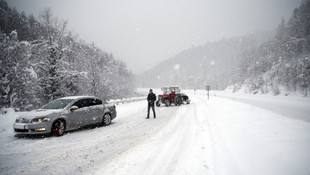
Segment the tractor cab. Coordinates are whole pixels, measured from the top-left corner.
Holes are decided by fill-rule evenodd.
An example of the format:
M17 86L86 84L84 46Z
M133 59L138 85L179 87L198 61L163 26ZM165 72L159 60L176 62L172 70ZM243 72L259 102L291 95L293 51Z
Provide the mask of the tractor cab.
M179 94L180 92L180 91L179 87L164 87L160 89L163 91L163 94Z

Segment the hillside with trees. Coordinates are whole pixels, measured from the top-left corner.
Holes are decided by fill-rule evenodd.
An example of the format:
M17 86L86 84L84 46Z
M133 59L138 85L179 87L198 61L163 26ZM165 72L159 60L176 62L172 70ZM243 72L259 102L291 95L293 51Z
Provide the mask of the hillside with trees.
M207 44L200 46L194 46L157 65L149 71L145 72L139 76L138 80L139 82L139 86L145 87L149 86L159 88L163 86L177 85L183 88L203 88L207 85L211 85L212 89L224 89L228 86L233 84L239 80L238 70L239 68L239 60L242 56L242 54L248 50L253 50L257 47L272 34L268 32L263 32L261 33L253 33L245 36L226 39L225 38L214 42L208 42Z
M276 95L283 92L300 92L307 96L309 91L310 79L310 0L304 0L299 7L295 9L292 16L287 22L283 19L273 35L269 33L252 33L245 36L219 40L220 41L210 42L204 45L190 48L159 64L149 71L144 73L139 76L139 86L146 87L158 87L176 85L186 88L205 88L206 85L211 85L212 89L225 89L229 87L234 91L244 90L250 93L271 93Z
M236 90L242 86L246 86L250 92L255 93L259 92L264 93L273 92L271 93L278 94L282 91L301 91L306 97L308 93L310 82L310 0L304 0L300 7L295 9L287 24L283 18L277 29L275 37L254 50L245 52L239 61L239 74L241 79L239 84L235 85Z
M67 29L68 22L53 16L52 11L48 8L44 9L37 18L32 15L28 16L23 12L19 12L15 9L10 8L5 0L0 0L0 63L1 67L0 72L0 103L1 107L12 107L18 110L30 110L41 106L51 100L65 96L78 95L93 95L106 100L113 98L121 98L130 96L134 91L134 77L132 73L127 70L126 65L122 62L114 59L112 55L100 49L93 44L89 44L81 40L74 34Z

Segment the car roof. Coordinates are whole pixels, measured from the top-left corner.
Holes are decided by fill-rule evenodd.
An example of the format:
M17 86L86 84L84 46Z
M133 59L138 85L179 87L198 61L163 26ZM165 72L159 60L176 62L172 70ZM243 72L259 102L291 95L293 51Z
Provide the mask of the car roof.
M64 97L59 99L75 99L73 100L79 99L92 98L96 98L98 97L90 96L67 96L69 97Z

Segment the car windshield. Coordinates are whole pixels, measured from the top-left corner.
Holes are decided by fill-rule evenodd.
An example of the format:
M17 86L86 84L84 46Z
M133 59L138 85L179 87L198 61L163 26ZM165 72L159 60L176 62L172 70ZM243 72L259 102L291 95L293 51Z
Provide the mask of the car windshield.
M41 109L62 109L66 107L69 103L73 101L73 99L60 99L52 101L51 102L43 106Z

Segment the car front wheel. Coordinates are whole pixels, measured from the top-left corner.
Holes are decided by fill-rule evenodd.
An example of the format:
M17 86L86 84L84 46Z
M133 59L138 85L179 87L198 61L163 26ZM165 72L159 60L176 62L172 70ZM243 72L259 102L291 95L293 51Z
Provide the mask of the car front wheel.
M106 126L111 124L111 116L109 114L105 114L103 118L103 125Z
M52 134L59 136L62 136L65 132L65 126L66 128L65 123L65 122L61 120L58 120L54 122L52 128Z

